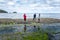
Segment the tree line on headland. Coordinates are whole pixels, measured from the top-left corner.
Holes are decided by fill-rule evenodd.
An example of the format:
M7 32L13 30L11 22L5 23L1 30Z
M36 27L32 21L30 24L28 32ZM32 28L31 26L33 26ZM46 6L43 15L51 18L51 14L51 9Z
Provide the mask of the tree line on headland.
M0 13L9 13L7 11L0 9ZM15 11L13 12L11 13L18 13Z
M7 11L3 10L0 9L0 13L9 13Z

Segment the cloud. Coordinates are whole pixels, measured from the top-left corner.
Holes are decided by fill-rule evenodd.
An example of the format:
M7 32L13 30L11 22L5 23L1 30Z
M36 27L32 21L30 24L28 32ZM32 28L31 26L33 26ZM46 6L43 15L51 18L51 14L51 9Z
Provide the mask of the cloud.
M6 3L9 5L15 5L15 3L10 1L11 2Z
M59 10L60 8L58 7L58 8L55 7L54 6L52 6L52 4L50 5L50 3L55 2L57 1L51 0L50 2L49 0L3 0L5 2L5 4L2 4L0 5L0 9L4 9L7 10L11 12L11 11L17 11L18 12L24 13L25 12L25 13L31 13L32 12L32 13L35 13L36 12L36 13L40 13L41 12L41 13L49 13L50 11L51 13L55 13L56 12L57 13L57 12L60 12L60 10ZM0 0L1 1L1 0ZM59 0L58 0L59 1ZM1 3L1 2L0 2ZM47 2L47 3L46 3ZM57 9L57 10L56 10Z
M4 0L0 0L0 2L4 2Z
M47 4L49 4L51 6L56 7L60 7L60 0L47 0Z

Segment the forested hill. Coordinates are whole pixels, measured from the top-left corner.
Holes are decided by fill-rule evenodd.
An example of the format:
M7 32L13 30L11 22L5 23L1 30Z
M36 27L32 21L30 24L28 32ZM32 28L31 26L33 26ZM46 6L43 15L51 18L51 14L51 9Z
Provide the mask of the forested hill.
M0 13L9 13L7 11L3 10L0 9Z

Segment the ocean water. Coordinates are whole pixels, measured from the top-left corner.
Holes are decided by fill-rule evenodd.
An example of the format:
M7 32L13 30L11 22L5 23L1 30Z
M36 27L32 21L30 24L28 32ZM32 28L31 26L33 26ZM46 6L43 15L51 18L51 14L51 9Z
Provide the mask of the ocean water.
M23 19L23 14L25 13L0 13L0 18L7 18L18 19ZM43 18L53 18L60 19L60 13L40 13L40 17ZM34 13L26 13L28 19L29 18L33 18ZM36 13L37 19L39 16L38 17L39 13Z
M18 19L23 19L23 17L24 13L0 13L0 18L7 18ZM27 18L33 18L33 14L31 13L26 13ZM38 18L38 13L37 16Z

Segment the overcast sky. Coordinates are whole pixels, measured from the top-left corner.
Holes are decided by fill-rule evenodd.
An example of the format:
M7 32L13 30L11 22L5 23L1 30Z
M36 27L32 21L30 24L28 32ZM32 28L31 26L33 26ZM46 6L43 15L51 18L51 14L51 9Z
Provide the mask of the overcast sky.
M8 17L8 18L12 18L11 16L13 16L14 19L16 17L16 18L19 18L21 14L21 13L27 13L27 15L29 15L28 13L32 13L33 14L33 13L41 13L41 17L53 17L53 18L59 18L60 16L59 14L60 14L60 0L0 0L0 9L6 10L6 11L11 12L15 11L18 12L19 14L14 14L14 16L9 14L2 14L0 15L0 18L4 18L5 17L5 18ZM43 14L44 12L45 14ZM48 13L46 14L46 13ZM30 15L31 15L31 14ZM47 14L48 14L48 15ZM3 16L2 16L3 15ZM19 16L18 16L19 15ZM22 17L22 16L21 17Z

